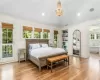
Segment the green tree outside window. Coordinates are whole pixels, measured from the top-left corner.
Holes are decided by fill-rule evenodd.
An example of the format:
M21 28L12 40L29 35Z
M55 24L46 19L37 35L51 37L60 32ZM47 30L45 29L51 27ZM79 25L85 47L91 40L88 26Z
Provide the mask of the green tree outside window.
M23 38L32 38L32 31L30 31L24 30L23 33Z
M54 47L57 47L57 34L54 34Z
M12 57L13 56L12 51L13 53L12 45L11 45L13 42L13 29L10 29L6 28L8 29L4 28L2 30L2 44L3 42L2 49L2 55L3 53L2 57L4 58L8 57Z
M44 39L48 39L49 37L49 33L47 32L43 32L43 37Z
M36 32L35 30L34 34L34 38L41 38L41 32Z

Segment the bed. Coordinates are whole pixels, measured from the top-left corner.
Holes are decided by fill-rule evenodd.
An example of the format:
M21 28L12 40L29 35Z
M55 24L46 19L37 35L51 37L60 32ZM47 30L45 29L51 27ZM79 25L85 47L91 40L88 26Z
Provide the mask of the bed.
M58 56L59 55L66 54L67 56L67 53L64 49L60 48L44 47L41 47L41 46L35 49L32 48L31 50L30 45L37 44L42 45L43 44L47 44L48 45L49 40L45 39L27 39L26 42L26 47L27 59L31 61L39 67L39 71L41 71L41 68L44 66L46 66L46 59L49 57Z

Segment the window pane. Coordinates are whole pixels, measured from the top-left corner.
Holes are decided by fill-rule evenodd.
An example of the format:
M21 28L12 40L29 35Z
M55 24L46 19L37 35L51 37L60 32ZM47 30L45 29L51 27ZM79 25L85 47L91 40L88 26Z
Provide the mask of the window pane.
M91 39L94 39L94 34L91 34Z
M2 52L3 56L1 57L5 58L8 57L12 57L12 45L4 45L2 46L2 50L3 54Z
M4 44L7 43L7 29L3 29L2 36L2 41Z
M27 39L29 36L28 35L28 31L25 31L25 35Z
M12 32L8 32L8 43L12 43L13 38L12 37Z
M44 32L43 35L43 37L44 39L48 39L49 33L48 32Z
M23 38L26 38L26 35L24 30L23 33Z
M41 32L34 32L34 38L41 38Z
M100 39L100 34L97 34L96 38L97 36L97 39Z
M57 34L54 34L54 46L57 47Z
M12 50L12 45L10 45L7 43L12 43L13 41L13 30L11 29L2 29L2 41L3 39L2 43L3 41L2 50L2 56L3 58L12 57L12 52L13 48Z
M3 55L2 56L3 58L6 57L6 46L4 45L3 44L2 49Z
M12 31L14 30L11 29L3 29L2 36L2 41L4 44L8 43L12 43L13 39L13 34L12 36L13 32Z
M3 29L3 32L7 32L7 29Z
M6 52L6 48L3 44L2 49L3 50L1 51Z
M8 57L12 57L12 45L9 45L8 50Z
M32 36L32 31L27 31L27 38L31 38Z
M57 41L57 34L54 35L54 40Z
M32 38L32 31L25 31L27 30L23 31L23 38Z
M57 47L57 41L54 41L54 47Z

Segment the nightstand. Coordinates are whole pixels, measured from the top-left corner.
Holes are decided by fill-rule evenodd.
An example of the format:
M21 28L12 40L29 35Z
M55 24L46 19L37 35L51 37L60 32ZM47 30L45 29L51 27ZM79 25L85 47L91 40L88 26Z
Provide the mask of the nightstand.
M19 49L18 58L19 64L20 62L21 61L26 61L26 49Z

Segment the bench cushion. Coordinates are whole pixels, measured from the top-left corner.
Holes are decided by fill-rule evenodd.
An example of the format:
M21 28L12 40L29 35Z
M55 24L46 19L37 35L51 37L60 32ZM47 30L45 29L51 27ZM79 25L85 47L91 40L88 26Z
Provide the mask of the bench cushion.
M51 62L55 62L61 60L66 59L70 56L66 55L59 55L61 56L50 57L52 58L47 58L47 61Z

